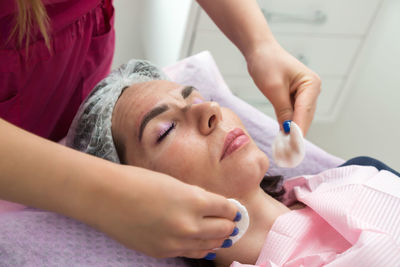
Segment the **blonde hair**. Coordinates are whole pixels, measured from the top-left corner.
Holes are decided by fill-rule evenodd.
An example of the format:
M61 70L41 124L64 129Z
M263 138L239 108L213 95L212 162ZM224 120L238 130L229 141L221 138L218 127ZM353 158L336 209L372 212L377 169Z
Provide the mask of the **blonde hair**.
M36 23L48 49L50 50L50 38L48 33L49 31L49 18L44 5L41 0L16 0L18 11L16 18L16 23L10 35L10 39L15 36L17 36L18 44L19 48L23 46L23 41L25 42L26 52L29 46L29 42L31 38L32 30L34 23Z

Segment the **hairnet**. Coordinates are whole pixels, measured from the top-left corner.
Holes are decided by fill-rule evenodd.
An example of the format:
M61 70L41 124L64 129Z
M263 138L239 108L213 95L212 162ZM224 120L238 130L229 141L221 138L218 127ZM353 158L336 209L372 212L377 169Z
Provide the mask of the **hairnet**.
M81 105L72 123L66 138L66 145L80 151L118 163L120 162L114 143L111 129L112 113L116 103L123 90L133 84L153 80L167 80L166 75L158 68L147 61L141 60L130 60L128 63L111 72L106 78L99 82Z

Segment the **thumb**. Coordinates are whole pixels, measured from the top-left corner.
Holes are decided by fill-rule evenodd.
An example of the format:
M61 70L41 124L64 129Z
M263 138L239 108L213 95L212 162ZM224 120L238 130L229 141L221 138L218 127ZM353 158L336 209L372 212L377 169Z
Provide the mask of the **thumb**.
M296 107L295 112L293 117L293 121L300 127L302 131L304 136L306 135L311 124L313 119L316 107L315 105L313 106L309 105L311 106L302 106Z

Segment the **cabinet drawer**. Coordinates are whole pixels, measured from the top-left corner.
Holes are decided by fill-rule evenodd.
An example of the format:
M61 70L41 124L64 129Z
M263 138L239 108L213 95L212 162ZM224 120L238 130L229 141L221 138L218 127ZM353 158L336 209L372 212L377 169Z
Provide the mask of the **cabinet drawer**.
M319 121L331 119L332 114L334 113L335 107L337 104L339 99L339 95L343 87L346 80L346 77L331 78L322 76L321 78L322 82L321 92L318 98L317 107L315 114L315 118Z
M320 75L343 76L348 72L354 57L361 41L359 38L342 38L338 39L329 37L320 37L310 36L312 37L284 35L274 35L282 46L292 54ZM226 75L232 75L230 74L241 75L247 73L247 66L245 60L238 49L224 36L221 33L213 31L198 31L191 53L193 54L205 50L210 50L223 74Z
M365 34L373 18L375 13L380 6L381 0L309 0L258 0L258 3L265 15L271 28L274 33L282 33L335 34L356 35L360 36ZM204 11L200 13L199 29L213 30L217 28Z
M224 77L228 86L233 94L254 106L258 107L263 106L268 106L272 107L269 101L261 92L256 86L252 80L250 76L240 75L228 75Z
M304 36L296 36L281 34L275 36L279 43L283 47L291 54L297 58L310 68L320 75L340 76L347 75L357 51L359 49L362 39L353 37L343 38Z
M234 95L235 95L251 105L272 118L276 119L273 106L265 96L261 92L255 85L252 80L251 77L242 75L233 75L231 76L229 75L224 77L228 86Z

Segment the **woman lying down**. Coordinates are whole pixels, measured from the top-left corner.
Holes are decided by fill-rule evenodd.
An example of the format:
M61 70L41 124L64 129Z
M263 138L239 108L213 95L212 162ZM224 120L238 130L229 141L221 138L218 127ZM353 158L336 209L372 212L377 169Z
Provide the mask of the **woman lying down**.
M204 99L194 87L180 85L166 80L162 72L147 62L133 60L112 73L95 88L78 112L67 138L67 144L76 149L116 162L137 166L168 174L187 183L195 185L227 197L236 199L247 208L250 220L249 228L239 241L227 248L217 250L213 247L205 248L213 260L217 266L319 266L327 264L331 266L398 266L400 261L400 178L388 171L379 171L375 167L351 165L328 170L318 175L293 178L284 183L285 193L274 178L264 177L269 165L268 157L256 146L237 116L232 111ZM259 184L268 185L264 191Z

